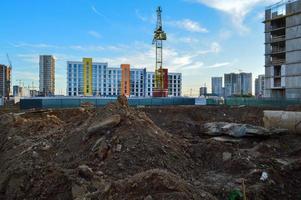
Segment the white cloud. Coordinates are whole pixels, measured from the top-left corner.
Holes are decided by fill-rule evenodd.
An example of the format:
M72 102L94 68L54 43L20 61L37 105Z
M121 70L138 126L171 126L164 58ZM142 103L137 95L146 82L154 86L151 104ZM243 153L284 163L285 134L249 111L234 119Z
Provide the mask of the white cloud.
M91 8L93 12L94 13L99 16L100 16L108 23L112 24L113 22L105 15L98 9L93 5L92 4Z
M35 44L20 42L22 43L10 43L11 46L18 48L60 48L60 46L56 45L47 44L43 43L35 43Z
M102 37L101 34L96 31L91 30L87 32L89 33L88 34L96 38L101 38Z
M22 70L23 71L15 70L13 72L14 79L15 81L19 80L24 82L25 81L27 82L23 85L27 86L29 82L30 83L32 82L30 81L35 81L35 82L39 81L39 77L38 70L35 71L37 72L30 72Z
M140 13L140 10L136 9L135 12L136 15L141 21L146 22L148 21L148 18L144 16Z
M202 55L210 53L219 53L221 51L221 47L219 43L217 42L213 42L210 44L210 48L205 50L201 50L197 52L198 55Z
M18 54L17 57L21 58L19 59L25 62L30 63L37 65L39 64L39 55L37 54Z
M167 21L166 24L172 26L191 32L205 33L209 31L208 30L200 25L198 22L190 20L191 19L182 19L184 20L172 21Z
M105 17L105 15L100 12L100 11L96 9L96 7L92 5L91 8L94 13L100 16Z
M150 16L147 16L140 13L142 12L138 9L135 10L135 16L136 14L137 18L144 22L153 23L157 22L156 21L157 16L154 14Z
M203 4L207 5L209 7L216 9L225 13L230 16L232 22L235 26L240 32L240 33L244 33L248 31L248 28L243 24L246 16L252 9L258 5L263 4L270 4L276 2L280 0L192 0L192 1Z
M218 68L228 66L232 63L226 62L222 62L224 63L217 63L207 67L205 68Z

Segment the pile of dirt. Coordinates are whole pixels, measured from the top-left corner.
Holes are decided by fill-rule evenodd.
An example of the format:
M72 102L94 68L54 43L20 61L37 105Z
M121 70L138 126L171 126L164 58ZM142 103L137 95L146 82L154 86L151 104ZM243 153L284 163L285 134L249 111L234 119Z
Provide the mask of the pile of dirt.
M256 115L261 116L261 109L238 108L214 107L169 107L137 109L129 107L125 97L119 97L117 103L109 104L103 108L96 108L87 107L76 109L50 110L35 111L0 115L0 184L0 199L146 199L227 199L233 191L241 191L242 182L246 183L246 192L248 199L287 199L300 198L301 176L300 172L301 164L300 136L288 134L261 138L245 138L235 139L223 136L213 137L206 135L201 128L206 122L223 121L242 123L249 122L255 126L263 123L258 119L254 120ZM263 173L269 176L264 180L260 180ZM230 118L225 121L225 115Z

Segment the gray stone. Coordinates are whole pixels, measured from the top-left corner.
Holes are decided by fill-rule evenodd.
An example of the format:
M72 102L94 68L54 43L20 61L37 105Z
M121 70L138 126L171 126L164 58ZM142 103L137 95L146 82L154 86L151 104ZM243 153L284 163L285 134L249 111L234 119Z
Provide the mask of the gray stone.
M79 174L81 177L89 179L93 177L93 170L89 167L86 165L81 165L77 168L79 169Z
M33 151L32 154L33 158L38 158L39 156L39 154L35 151Z
M116 114L118 115L113 115L105 119L100 122L93 124L89 127L87 131L89 134L93 134L98 132L104 129L106 129L111 128L116 126L120 123L121 119L120 115Z
M272 134L277 134L276 132L259 126L255 126L247 124L228 123L226 122L213 122L209 123L205 123L204 128L208 131L204 132L209 135L214 136L226 135L238 138L242 137L251 136L268 136Z
M147 195L144 199L145 200L153 200L152 196L151 195Z
M232 158L232 154L228 152L223 152L222 157L223 155L223 161L227 161L231 159Z
M95 173L99 176L103 176L105 174L101 171L98 171Z
M122 145L121 144L117 144L116 149L117 152L120 152L122 148Z
M101 147L102 147L106 145L105 141L105 137L102 137L98 139L93 146L92 149L93 152L96 151Z
M202 183L201 182L197 180L192 183L196 186L198 186Z

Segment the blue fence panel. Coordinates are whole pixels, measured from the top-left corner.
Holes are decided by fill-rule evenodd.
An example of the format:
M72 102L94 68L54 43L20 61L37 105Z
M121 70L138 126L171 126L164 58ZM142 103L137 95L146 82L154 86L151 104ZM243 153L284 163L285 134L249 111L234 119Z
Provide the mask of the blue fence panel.
M42 107L45 108L62 108L61 103L62 100L60 99L43 99L42 102Z
M62 99L61 103L61 107L64 108L69 108L67 107L72 108L80 107L81 102L80 99Z
M30 109L34 108L41 109L43 108L42 103L42 99L21 99L20 102L20 108L23 109Z
M108 104L116 101L118 99L97 99L96 102L96 106L98 107L102 107Z
M242 105L251 106L255 106L262 107L260 106L269 107L277 107L284 108L290 105L301 105L301 99L284 99L266 98L259 99L253 98L229 98L225 99L225 104L231 106L237 106Z
M97 100L96 99L92 99L88 98L90 99L86 99L82 98L84 99L80 99L80 105L88 103L89 104L93 104L91 105L97 106Z

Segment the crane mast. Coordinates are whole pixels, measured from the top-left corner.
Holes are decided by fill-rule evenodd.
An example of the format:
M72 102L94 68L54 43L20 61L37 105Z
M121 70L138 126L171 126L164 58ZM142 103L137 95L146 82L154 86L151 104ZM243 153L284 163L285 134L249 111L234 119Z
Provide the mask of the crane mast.
M162 20L161 15L162 11L161 7L158 7L157 11L157 20L156 29L154 32L153 44L155 44L156 50L156 60L155 71L155 75L154 79L155 83L154 93L153 96L162 97L167 96L166 88L164 88L164 79L163 60L163 40L166 40L167 38L166 34L163 30L162 24Z

